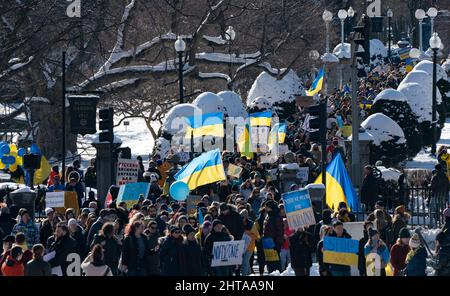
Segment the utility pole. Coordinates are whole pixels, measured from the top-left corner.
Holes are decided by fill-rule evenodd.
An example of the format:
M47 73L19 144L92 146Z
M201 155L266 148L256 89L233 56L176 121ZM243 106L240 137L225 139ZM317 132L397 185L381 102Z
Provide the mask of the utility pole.
M66 158L66 141L65 137L66 123L65 109L66 93L65 68L66 70L66 53L64 50L62 53L62 98L61 96L62 101L62 105L61 109L62 115L62 149L61 153L62 161L62 183L64 184L66 183L65 176Z

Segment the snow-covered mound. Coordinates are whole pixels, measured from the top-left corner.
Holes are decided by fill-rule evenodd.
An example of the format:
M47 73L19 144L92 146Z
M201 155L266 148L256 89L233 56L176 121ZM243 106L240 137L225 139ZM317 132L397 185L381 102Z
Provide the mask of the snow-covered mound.
M389 180L397 182L401 174L402 173L398 170L394 168L387 168L383 166L377 166L377 169L382 173L382 177L385 181L389 181Z
M409 83L416 83L420 84L431 93L432 89L432 76L430 75L426 72L422 70L414 70L409 73L405 77L400 84L400 87L402 84ZM442 101L442 96L438 88L437 89L436 96L437 104L440 104Z
M204 114L220 112L224 114L224 116L227 115L227 110L225 106L221 97L211 92L205 92L197 96L197 97L192 103L192 105L197 106L203 113Z
M407 98L405 97L403 93L394 89L386 89L382 91L382 92L378 94L373 102L374 105L378 100L385 100L403 102L407 102Z
M269 101L271 105L281 102L293 102L295 99L295 95L305 95L306 93L301 83L300 79L294 71L290 70L288 74L278 81L276 78L265 72L263 72L257 77L250 90L248 94L247 103L247 107L255 99L259 97L264 97Z
M183 118L187 117L192 116L196 114L200 115L202 111L196 106L192 104L186 104L180 104L173 107L170 110L167 114L161 128L162 133L167 133L173 135L178 132L185 128L182 123L184 123Z
M333 54L335 55L339 58L345 58L350 59L351 57L351 44L349 43L344 43L343 46L344 44L343 48L341 43L339 43L333 50Z
M159 155L163 158L168 155L169 152L171 147L171 141L163 137L160 137L156 139L154 146L154 153Z
M387 142L393 140L398 144L406 143L405 137L403 131L397 123L390 118L385 115L381 113L377 113L369 116L361 125L369 133L373 136L373 144L378 146L383 142Z
M405 83L398 86L398 91L402 92L408 100L410 106L413 112L417 117L419 123L432 120L432 93L425 88L423 84L415 83Z
M270 276L295 276L295 272L291 266L290 262L287 267L286 270L281 273L279 272L281 271L277 270L267 275ZM320 276L319 273L319 268L318 263L313 263L312 267L310 269L310 276Z
M327 63L338 63L339 61L339 59L334 55L330 53L324 53L321 58L322 62Z
M247 105L248 109L254 111L252 110L258 111L271 109L272 107L272 106L269 100L268 100L264 97L258 97L249 101Z
M423 60L416 65L413 70L421 70L426 72L427 73L432 77L433 71L433 62L427 60ZM443 79L449 81L449 79L447 74L445 70L438 64L437 67L437 80Z
M227 115L230 117L240 117L244 118L248 115L247 114L240 95L232 91L223 91L216 94L221 97L222 104L224 105L227 111Z
M370 41L370 55L372 56L376 56L381 55L381 57L387 57L388 55L387 49L384 45L383 42L378 39L373 39L371 40Z

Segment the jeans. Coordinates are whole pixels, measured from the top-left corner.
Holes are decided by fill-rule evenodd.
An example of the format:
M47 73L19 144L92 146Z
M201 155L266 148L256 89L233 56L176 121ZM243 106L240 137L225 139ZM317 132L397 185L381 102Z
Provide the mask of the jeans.
M288 249L281 249L280 256L281 268L280 272L284 271L287 267L290 262L290 250Z
M250 251L247 250L243 255L243 262L241 268L241 272L242 276L246 276L250 275L250 258L252 257L253 253L254 252Z

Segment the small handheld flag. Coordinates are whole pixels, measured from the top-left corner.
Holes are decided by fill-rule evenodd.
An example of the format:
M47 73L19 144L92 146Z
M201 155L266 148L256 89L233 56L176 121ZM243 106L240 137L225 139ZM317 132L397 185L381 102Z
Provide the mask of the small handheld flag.
M311 87L307 92L308 97L309 96L313 96L321 91L322 89L324 77L324 73L323 69L321 69L318 75L315 79Z

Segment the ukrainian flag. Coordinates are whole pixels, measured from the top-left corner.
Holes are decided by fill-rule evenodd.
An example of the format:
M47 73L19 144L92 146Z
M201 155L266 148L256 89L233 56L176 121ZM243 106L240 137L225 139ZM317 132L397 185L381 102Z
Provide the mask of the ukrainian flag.
M47 179L51 172L52 168L48 161L42 153L38 146L34 143L33 143L30 148L30 153L36 154L41 156L40 169L36 170L34 173L33 184L36 185L41 184ZM28 184L29 177L28 172L29 171L25 171L25 175L24 184Z
M194 138L205 136L209 136L207 135L218 137L224 137L223 118L223 114L219 112L220 113L215 113L203 114L200 116L195 116L187 117L187 123L188 125L186 129L186 137L190 138L192 134Z
M365 99L361 101L360 106L361 109L371 109L373 102L373 101Z
M311 87L307 92L308 97L309 96L313 96L321 91L322 89L324 77L324 72L322 68L314 81Z
M237 141L237 146L238 150L241 154L241 156L243 156L247 158L248 159L252 159L253 157L253 152L251 152L250 146L250 139L249 128L247 124L244 128L244 130Z
M205 153L194 159L189 163L182 168L174 177L178 181L182 181L188 184L189 189L192 190L200 186L221 181L226 179L226 177L219 149L216 149Z
M340 201L346 202L351 211L359 211L360 207L359 201L353 186L349 177L345 166L340 153L337 153L335 157L327 167L326 174L326 201L327 205L331 208L337 208ZM314 183L317 184L322 184L322 174L320 174Z
M333 264L345 265L350 266L358 266L359 241L345 238L341 238L328 236L325 236L323 240L323 262Z
M277 137L278 139L278 144L283 144L285 141L287 128L287 124L285 123L276 123L272 128L270 132L268 144L271 149L272 149L274 145L277 141Z
M270 127L271 123L272 115L272 111L270 110L267 111L254 113L249 115L250 121L250 125L253 126L266 126Z

